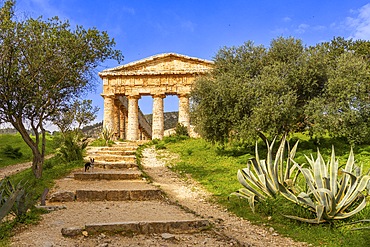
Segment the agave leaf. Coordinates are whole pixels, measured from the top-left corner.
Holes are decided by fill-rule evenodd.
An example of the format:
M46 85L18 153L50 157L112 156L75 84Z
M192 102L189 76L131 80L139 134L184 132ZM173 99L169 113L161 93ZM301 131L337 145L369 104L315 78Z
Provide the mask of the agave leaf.
M366 207L366 198L364 197L361 203L353 210L347 213L342 213L340 212L335 215L335 219L344 219L352 216L356 214Z
M317 189L325 188L324 183L325 172L324 172L326 168L325 162L322 157L319 151L318 149L318 151L317 158L313 165L314 165L313 169L314 175L314 182L316 186ZM319 196L318 198L319 198L320 203L326 205L327 203L327 199L324 193L320 190L315 190L315 189L311 191L317 191Z
M265 196L254 188L247 183L246 181L251 181L247 174L244 172L240 170L238 170L237 177L239 181L245 188L258 196L258 197L265 198Z
M346 194L346 195L343 199L340 204L341 207L345 209L358 199L358 195L365 189L367 185L370 180L370 176L368 175L366 175L362 177L358 183L358 179L356 179L356 183L354 183Z
M20 192L20 190L16 190L10 195L2 206L1 205L0 212L0 221L9 213L13 206Z
M327 221L318 218L314 219L301 218L301 217L294 216L288 215L283 215L286 217L291 219L298 220L302 222L304 222L312 224L317 224L326 222Z
M335 155L334 146L332 146L332 153L330 161L329 170L330 168L330 177L329 181L330 185L330 189L335 195L337 192L337 184L338 166L338 162L335 158Z
M356 176L349 172L345 171L342 172L351 179L346 179L347 183L348 184L343 185L344 189L344 192L340 194L341 198L339 202L338 200L338 206L339 208L346 207L350 202L351 204L357 195L358 190L356 190L358 178Z
M317 222L315 223L319 224L323 217L324 209L325 211L325 206L323 205L317 205L316 207L316 211L317 219L316 217Z
M348 223L348 225L353 224L355 224L365 222L370 222L370 219L363 219L361 220L360 220Z
M316 209L316 206L312 200L309 196L309 195L303 192L301 192L297 197L298 201L311 208L312 209Z
M289 157L287 159L286 163L286 167L285 174L283 179L284 181L291 177L291 176L296 168L293 164L292 166L292 160L294 160L294 159L298 145L298 140L294 146L293 147L291 151L289 148L289 142L288 145L288 151ZM295 181L297 180L293 179L293 183L295 183Z
M280 184L279 185L279 190L282 195L289 200L295 203L298 203L298 199L297 198L294 194L295 193L293 193L284 186Z
M262 169L261 164L256 158L253 158L249 160L251 164L252 164L254 169L257 174L261 174L263 173Z
M358 185L357 189L358 191L362 191L365 190L365 189L367 186L370 180L370 175L364 175L361 179Z

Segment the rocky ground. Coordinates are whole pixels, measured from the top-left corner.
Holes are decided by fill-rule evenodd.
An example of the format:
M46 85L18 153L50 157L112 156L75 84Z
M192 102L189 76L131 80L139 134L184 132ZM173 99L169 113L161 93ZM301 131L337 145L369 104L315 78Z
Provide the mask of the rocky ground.
M148 202L147 208L135 207L135 202L82 202L64 203L66 210L55 211L44 215L40 224L23 229L16 233L12 240L12 246L39 246L43 247L66 246L97 246L101 247L120 246L262 246L308 246L307 244L296 242L288 238L280 236L274 229L256 226L231 214L221 207L210 202L209 195L196 183L189 178L185 181L167 168L166 162L174 157L167 153L161 153L162 159L158 159L156 151L152 148L144 150L142 162L145 172L153 181L154 186L161 188L166 194L168 198L163 203L163 207L169 205L174 207L174 214L179 214L178 217L190 214L207 219L213 224L212 229L198 233L188 234L168 234L170 233L145 235L127 234L100 234L88 236L84 235L68 238L64 237L59 233L62 226L74 224L85 224L89 219L100 220L100 212L108 211L110 220L121 220L123 212L129 212L130 216L143 215L148 211L155 211L158 216L162 213L161 206L153 205ZM0 173L9 172L3 169ZM65 181L68 177L60 181Z

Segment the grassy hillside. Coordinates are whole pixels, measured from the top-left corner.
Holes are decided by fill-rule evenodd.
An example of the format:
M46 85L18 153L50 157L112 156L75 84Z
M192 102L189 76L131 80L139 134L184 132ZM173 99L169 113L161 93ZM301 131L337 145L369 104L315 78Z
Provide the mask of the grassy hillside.
M31 161L32 157L32 152L31 150L23 140L20 134L0 134L0 167L4 167L6 166L24 162ZM2 150L9 145L13 148L20 148L20 152L22 153L22 157L16 159L10 158L3 154ZM53 151L51 146L47 144L47 148L46 153L50 153ZM46 141L51 141L52 137L48 136Z
M214 200L223 205L230 211L242 217L250 220L255 224L271 227L275 229L281 234L291 237L299 241L307 242L317 246L367 246L370 242L370 237L369 230L355 231L348 231L349 226L345 224L355 220L366 219L370 219L370 205L356 215L346 220L338 220L327 224L313 225L288 219L282 215L307 214L305 210L280 198L257 204L256 213L252 212L246 200L241 200L235 197L228 198L231 193L242 187L237 180L236 176L238 169L246 168L247 160L255 154L253 149L242 149L236 146L222 147L211 144L201 139L190 139L175 143L164 140L156 146L179 154L180 158L171 164L172 169L181 174L186 178L185 174L189 174L209 191L214 195ZM345 164L350 150L350 146L342 143L341 141L328 138L321 140L319 147L322 154L327 158L331 151L332 144L334 144L337 156L340 165ZM315 157L318 146L304 136L298 136L293 139L301 138L300 144L298 147L297 160L304 161L304 155L312 153ZM370 147L366 145L354 147L356 161L358 165L363 165L365 172L370 168ZM263 152L264 146L261 142L260 148Z

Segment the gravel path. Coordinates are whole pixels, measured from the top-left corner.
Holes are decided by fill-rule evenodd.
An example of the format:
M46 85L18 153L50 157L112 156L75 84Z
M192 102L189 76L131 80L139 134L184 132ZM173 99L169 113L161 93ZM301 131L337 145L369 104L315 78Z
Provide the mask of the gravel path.
M27 169L31 167L32 166L32 162L24 162L26 163L22 163L14 165L4 167L0 168L0 180L6 177L22 171ZM47 159L48 159L52 157L54 155L49 155L44 158Z
M96 246L100 247L127 246L208 246L254 246L258 247L279 246L309 246L304 243L300 243L279 235L272 228L268 229L254 225L231 214L221 207L209 202L209 194L189 177L186 182L166 167L166 162L174 157L167 153L161 153L161 159L157 159L157 153L154 148L146 148L143 153L142 163L145 173L149 175L153 181L153 185L162 189L169 198L159 204L150 201L143 204L136 202L72 202L63 204L67 209L56 211L43 215L43 220L37 225L32 225L18 231L12 239L12 246L37 246L46 247L69 246ZM137 216L145 216L146 213L153 212L155 216L162 217L161 213L171 217L171 213L165 212L164 208L175 206L173 213L181 217L191 214L197 217L208 219L214 226L211 230L193 234L165 234L133 235L127 236L120 234L109 235L103 234L88 236L79 236L71 238L63 237L60 232L61 227L83 224L90 220L98 221L105 220L122 221L126 211L133 220ZM64 184L80 186L80 182L74 183L68 182L72 177L68 177L58 181L56 187L60 189L64 189ZM117 181L109 185L103 185L117 187ZM15 170L21 169L19 165Z
M178 175L167 168L166 163L177 157L174 157L163 149L160 154L161 159L157 159L157 153L154 148L149 148L144 150L142 163L144 167L144 171L152 178L154 184L158 186L169 196L170 200L174 201L198 215L211 221L214 226L215 232L220 235L231 240L239 246L273 247L278 246L310 246L306 243L295 242L291 239L281 236L275 232L273 228L264 228L259 226L253 225L248 221L240 218L228 212L223 208L210 202L210 195L198 184L189 177L185 181L177 176Z

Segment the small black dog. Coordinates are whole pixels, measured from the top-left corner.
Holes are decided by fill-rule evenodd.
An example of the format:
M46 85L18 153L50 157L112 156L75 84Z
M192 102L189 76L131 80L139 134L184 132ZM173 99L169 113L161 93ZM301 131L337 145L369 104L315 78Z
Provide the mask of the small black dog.
M88 169L89 171L89 168L93 169L94 167L94 158L90 158L90 162L85 163L85 173Z

